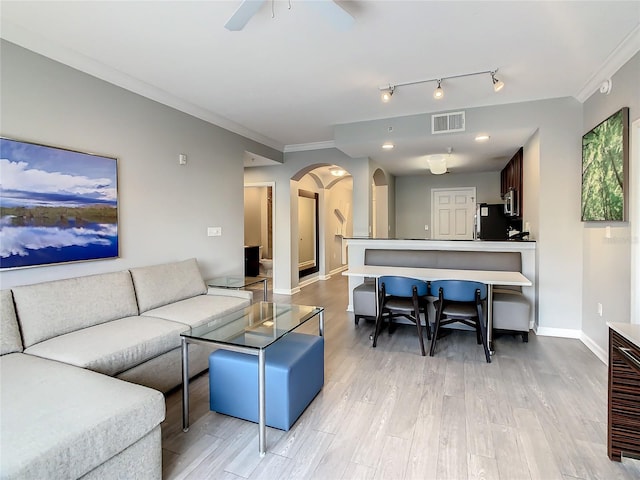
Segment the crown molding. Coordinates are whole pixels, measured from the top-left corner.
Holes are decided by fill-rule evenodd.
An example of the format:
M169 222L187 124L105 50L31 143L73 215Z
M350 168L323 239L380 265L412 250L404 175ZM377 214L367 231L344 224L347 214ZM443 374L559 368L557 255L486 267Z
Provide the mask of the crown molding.
M592 76L574 97L583 104L594 92L598 90L602 82L610 78L640 50L640 24L635 29L631 31L624 40L620 43L603 63L599 70Z
M303 144L297 144L285 145L283 152L286 153L293 152L308 151L326 149L332 148L336 148L335 141L331 140L332 141L315 142Z
M280 151L284 148L283 144L203 108L174 96L163 90L125 74L112 67L96 61L74 50L49 41L40 35L25 29L7 20L3 20L1 38L28 50L122 88L205 121L226 130Z

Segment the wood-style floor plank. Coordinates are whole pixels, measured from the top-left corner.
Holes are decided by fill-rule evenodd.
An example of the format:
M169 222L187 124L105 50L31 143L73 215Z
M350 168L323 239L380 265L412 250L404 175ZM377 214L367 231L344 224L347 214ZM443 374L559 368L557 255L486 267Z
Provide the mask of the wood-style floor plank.
M369 339L374 325L363 320L355 327L352 314L347 312L348 288L346 277L340 275L304 287L301 292L293 296L269 295L269 300L325 307L325 383L323 389L288 433L268 427L266 456L260 457L257 450L257 425L208 411L208 374L201 375L191 382L191 428L185 434L181 428L181 397L179 389L167 395L167 416L162 425L163 474L166 479L276 480L429 479L547 480L640 479L640 461L625 458L622 463L610 462L606 454L607 389L607 368L579 340L531 336L529 343L522 343L520 337L506 335L496 338L496 354L488 365L473 332L454 331L438 340L435 357L421 357L414 327L400 325L392 335L383 331L374 350ZM317 335L317 322L309 322L301 331ZM254 299L261 300L263 290L255 290Z

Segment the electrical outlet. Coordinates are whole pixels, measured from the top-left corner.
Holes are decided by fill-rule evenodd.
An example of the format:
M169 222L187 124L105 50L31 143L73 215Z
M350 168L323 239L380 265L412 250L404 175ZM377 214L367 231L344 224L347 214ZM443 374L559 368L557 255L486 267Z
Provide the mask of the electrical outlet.
M602 303L597 302L597 313L601 318L603 315L603 307Z
M429 230L429 225L425 224L424 226L424 230L427 231Z
M222 228L220 227L208 227L207 230L207 236L211 237L214 236L221 236L222 234Z

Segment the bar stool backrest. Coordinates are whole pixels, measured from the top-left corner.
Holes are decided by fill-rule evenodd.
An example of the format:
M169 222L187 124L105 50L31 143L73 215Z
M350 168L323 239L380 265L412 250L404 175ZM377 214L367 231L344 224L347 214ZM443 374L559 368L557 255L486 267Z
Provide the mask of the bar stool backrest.
M385 292L388 295L399 297L413 297L413 287L416 286L417 296L420 297L427 295L428 289L428 284L424 281L406 277L394 276L384 276L379 278L379 284L382 285L384 284Z
M480 290L480 299L482 300L486 299L487 293L487 288L485 284L478 282L459 280L440 280L431 282L431 291L434 296L439 295L439 291L442 287L443 297L444 300L460 302L474 302L476 290Z

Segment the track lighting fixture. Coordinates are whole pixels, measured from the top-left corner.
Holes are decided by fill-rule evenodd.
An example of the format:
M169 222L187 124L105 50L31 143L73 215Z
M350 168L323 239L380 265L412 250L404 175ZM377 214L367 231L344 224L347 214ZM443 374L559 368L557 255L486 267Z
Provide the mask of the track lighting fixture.
M494 70L489 70L442 77L431 79L414 81L410 82L397 83L393 85L389 84L385 86L379 87L382 101L386 103L390 101L393 94L397 88L407 86L432 82L437 82L437 86L433 93L434 99L441 99L444 95L444 91L441 84L445 80L471 76L490 74L494 90L496 93L502 90L505 84L495 76L499 69Z
M388 103L390 100L394 92L395 88L389 85L389 86L382 90L381 88L381 99L384 103Z
M504 82L496 78L495 75L496 71L492 71L494 72L491 72L491 76L494 90L494 92L498 92L504 88Z
M441 79L438 79L437 82L437 86L433 93L434 100L435 99L439 99L443 98L444 94L444 92L441 86Z

